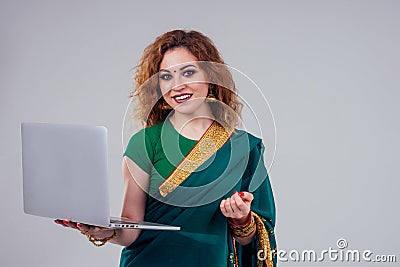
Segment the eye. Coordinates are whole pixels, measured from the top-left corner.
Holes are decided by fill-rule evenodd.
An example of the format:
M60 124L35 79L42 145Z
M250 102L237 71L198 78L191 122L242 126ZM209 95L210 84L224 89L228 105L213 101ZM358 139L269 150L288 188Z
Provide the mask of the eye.
M183 71L183 76L187 76L185 77L193 75L195 72L195 70L188 70L184 72Z
M164 80L168 80L172 79L172 75L168 74L162 74L158 77L160 77L160 79Z

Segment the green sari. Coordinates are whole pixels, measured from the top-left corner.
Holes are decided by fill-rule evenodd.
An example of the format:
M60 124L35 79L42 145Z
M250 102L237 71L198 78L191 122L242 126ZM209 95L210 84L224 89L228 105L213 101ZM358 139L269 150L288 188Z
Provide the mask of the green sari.
M145 221L180 226L182 231L155 231L143 230L137 240L122 250L120 262L120 267L197 266L217 267L226 266L266 266L266 261L257 261L257 255L260 249L261 244L270 246L264 250L272 251L269 266L276 266L276 244L273 230L275 223L275 209L273 196L267 172L262 159L264 147L261 140L242 130L236 130L218 151L193 172L174 190L166 196L162 196L159 191L159 187L175 168L195 146L198 141L187 139L178 133L167 118L166 121L142 130L131 138L124 155L129 157L150 175L149 195L146 204ZM265 226L264 237L268 242L260 243L259 227L251 245L242 246L235 242L226 219L221 212L219 207L221 200L231 196L234 191L248 191L253 193L254 197L251 207L252 211L257 214Z

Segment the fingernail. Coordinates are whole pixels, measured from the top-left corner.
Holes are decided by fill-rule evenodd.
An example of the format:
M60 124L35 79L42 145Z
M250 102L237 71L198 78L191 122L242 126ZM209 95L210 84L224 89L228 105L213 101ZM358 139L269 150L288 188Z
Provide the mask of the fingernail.
M77 223L78 228L79 227L82 227L82 224L81 223Z
M63 220L63 223L67 225L69 224L69 221L67 220Z
M238 192L238 194L241 198L242 197L244 196L244 192Z

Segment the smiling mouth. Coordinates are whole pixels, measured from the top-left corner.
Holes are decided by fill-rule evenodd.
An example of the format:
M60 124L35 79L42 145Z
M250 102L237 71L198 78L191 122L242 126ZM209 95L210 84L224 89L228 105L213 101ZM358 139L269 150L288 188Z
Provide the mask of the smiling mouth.
M178 103L182 103L190 99L193 94L181 94L183 95L174 96L173 99Z

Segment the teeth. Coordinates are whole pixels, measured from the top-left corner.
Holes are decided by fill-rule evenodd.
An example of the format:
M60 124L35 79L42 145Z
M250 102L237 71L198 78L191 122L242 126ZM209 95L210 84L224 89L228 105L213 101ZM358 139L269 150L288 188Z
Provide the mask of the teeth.
M189 98L191 95L184 95L176 97L174 97L178 100L181 100Z

